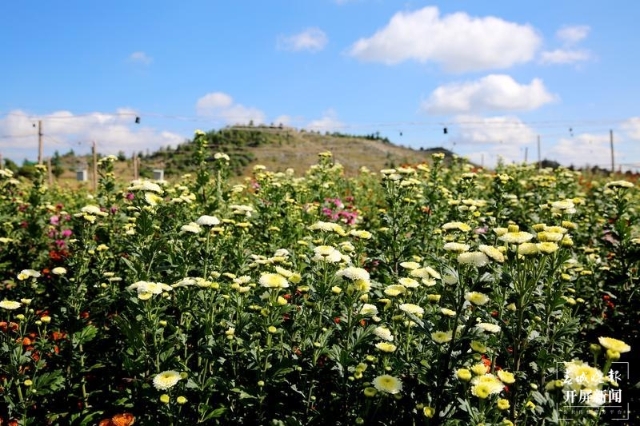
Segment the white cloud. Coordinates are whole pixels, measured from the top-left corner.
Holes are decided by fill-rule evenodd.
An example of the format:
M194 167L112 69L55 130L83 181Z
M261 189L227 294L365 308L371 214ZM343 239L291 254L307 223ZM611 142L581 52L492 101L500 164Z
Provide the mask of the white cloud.
M560 40L564 47L551 50L543 51L540 55L540 62L544 64L568 64L587 61L592 59L592 54L589 50L576 48L575 45L587 37L590 31L590 27L585 25L576 25L572 26L565 26L559 29L556 33L556 38Z
M486 111L505 111L532 110L555 100L557 96L549 93L540 79L533 79L530 84L520 84L511 77L507 75L492 74L475 81L448 84L437 88L426 101L422 103L422 107L426 112L434 114L464 113Z
M606 133L602 134L582 133L570 138L562 138L546 150L543 143L542 157L555 161L567 166L572 164L579 167L588 165L592 166L597 165L601 167L610 168L610 153L609 134Z
M556 50L542 52L540 59L543 64L567 64L586 61L591 59L592 55L588 50L581 49L577 50L571 49L554 49Z
M314 120L308 123L306 128L313 131L327 132L326 131L330 132L337 131L345 127L344 123L339 120L335 111L330 109L323 113L322 118Z
M464 72L506 68L532 60L541 43L541 38L531 26L510 22L494 17L473 17L461 12L440 17L438 7L431 6L412 12L399 12L394 15L386 26L368 38L361 38L349 49L349 54L364 61L380 62L391 65L408 60L413 60L423 63L431 61L440 64L445 70L453 72Z
M634 117L627 120L622 124L622 128L630 139L635 140L640 140L640 117Z
M536 142L536 134L533 129L516 117L508 116L483 117L471 115L462 115L455 118L455 122L458 128L460 142L470 144L486 144L499 145L503 147L524 145Z
M525 150L529 149L528 161L534 161L532 149L536 143L536 134L534 130L518 118L513 116L482 117L473 115L464 115L455 117L453 128L449 130L450 138L454 145L452 149L476 164L488 167L495 167L499 160L505 163L524 162Z
M265 123L265 115L261 110L251 107L247 107L241 104L235 103L232 97L225 93L221 92L213 92L199 98L196 104L196 110L198 115L207 117L218 118L226 124L247 124L252 121L255 124L261 124Z
M229 107L233 104L233 100L231 96L222 92L213 92L206 95L198 99L196 106L198 113L202 115L206 115L206 111Z
M149 56L144 52L140 51L135 51L137 52L133 52L129 57L129 61L146 65L152 64L153 58Z
M294 51L306 51L315 52L323 50L328 41L328 37L323 31L318 28L309 28L302 32L291 36L280 36L277 41L277 48L283 50Z
M5 156L19 160L23 158L36 159L38 146L37 129L32 126L40 119L43 123L43 141L45 156L51 155L56 150L63 153L71 149L78 153L85 153L89 151L92 141L96 142L100 154L115 154L121 150L129 155L134 151L153 150L170 145L174 146L185 141L183 136L172 132L160 130L134 122L137 113L131 109L119 109L114 113L104 113L100 112L78 115L68 111L57 111L50 114L34 118L22 110L13 111L0 121L0 134L13 137L0 139L0 147Z
M556 33L556 37L567 46L573 45L586 38L590 31L590 27L586 25L576 25L574 26L565 26L559 29Z

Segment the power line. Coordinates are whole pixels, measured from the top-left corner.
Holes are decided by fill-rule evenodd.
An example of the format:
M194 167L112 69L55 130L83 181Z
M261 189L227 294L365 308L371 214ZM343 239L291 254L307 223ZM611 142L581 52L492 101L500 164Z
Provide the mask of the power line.
M629 118L619 119L584 119L542 120L522 121L518 120L502 121L492 121L492 117L485 120L450 121L378 121L358 123L341 123L341 128L374 127L430 126L436 128L450 126L467 126L498 127L502 128L513 127L533 126L546 128L557 127L576 128L594 125L609 126L616 123L625 123ZM0 114L0 116L14 116L23 117L30 120L40 119L53 120L70 120L88 117L126 117L161 118L185 121L203 122L220 121L247 120L248 116L230 116L225 114L188 116L149 112L126 112L106 113L98 112L67 115L30 115L22 113L9 112ZM301 123L306 120L292 120Z

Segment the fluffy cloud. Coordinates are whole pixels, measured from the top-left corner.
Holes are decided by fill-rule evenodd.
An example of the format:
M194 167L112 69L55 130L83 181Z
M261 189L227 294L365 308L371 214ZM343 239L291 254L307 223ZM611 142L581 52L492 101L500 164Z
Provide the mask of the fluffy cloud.
M205 95L197 100L196 109L198 115L213 118L220 119L223 123L232 125L237 124L247 124L252 121L255 124L261 124L265 123L265 115L261 110L251 107L247 107L241 104L235 103L232 97L225 93L221 92L214 92Z
M318 131L323 132L330 131L328 132L337 131L343 129L345 125L339 120L335 111L330 109L323 113L322 118L312 121L307 124L306 128L313 131Z
M150 65L153 60L153 58L149 56L144 52L140 51L135 51L137 52L133 52L129 57L129 60L132 62L141 64L146 65Z
M622 124L622 128L630 139L635 140L640 140L640 117L634 117L627 120Z
M582 133L570 138L562 138L550 147L545 149L544 142L542 148L542 157L556 161L566 166L572 165L579 166L592 166L596 165L606 168L610 168L610 138L608 133L597 134L589 133Z
M302 32L291 36L279 36L277 43L277 48L282 50L295 51L293 52L304 51L316 52L324 49L328 41L326 34L318 28L309 28Z
M588 50L575 48L575 45L587 37L590 31L590 27L585 25L579 25L575 26L565 26L559 29L556 33L556 38L561 41L564 47L541 52L540 57L540 62L544 64L568 64L587 61L592 58L592 54Z
M489 75L476 81L460 83L453 83L438 87L422 105L424 111L433 114L465 113L487 111L503 111L532 110L555 100L557 96L549 93L540 79L533 79L530 84L520 84L508 75Z
M509 116L482 117L471 115L464 115L455 117L455 122L459 132L459 139L461 143L476 144L497 144L503 146L523 145L528 144L535 143L536 139L536 134L533 129L516 117Z
M483 117L471 115L465 115L455 117L455 127L451 133L451 139L454 143L454 151L458 152L476 164L483 165L487 167L494 167L499 160L508 163L524 161L524 150L529 146L529 161L533 161L533 153L531 148L536 145L536 132L517 117L507 116Z
M510 22L494 17L472 17L462 12L440 16L438 7L431 6L412 12L399 12L394 15L386 26L370 37L358 40L349 50L349 54L364 61L381 62L387 64L395 64L408 60L414 60L422 63L433 62L440 64L446 71L459 72L478 71L492 69L502 69L532 60L541 43L541 38L531 26Z
M566 45L573 45L577 43L587 37L590 31L590 27L585 25L578 25L576 26L565 26L559 29L556 33L556 37L562 42Z
M19 160L23 158L36 159L38 146L37 129L33 126L40 118L43 123L43 142L45 155L50 155L56 150L62 153L72 149L79 153L86 153L90 148L92 141L96 141L100 154L114 154L122 150L128 154L147 149L153 150L170 145L174 146L185 141L185 137L172 132L159 130L133 122L138 113L130 109L119 109L114 113L103 113L99 112L77 115L67 111L59 111L35 118L23 111L17 110L11 112L4 118L0 120L0 134L7 137L0 139L0 146L5 156Z
M543 64L567 64L586 61L591 59L591 54L589 51L582 49L556 49L551 51L545 51L541 53L540 59Z

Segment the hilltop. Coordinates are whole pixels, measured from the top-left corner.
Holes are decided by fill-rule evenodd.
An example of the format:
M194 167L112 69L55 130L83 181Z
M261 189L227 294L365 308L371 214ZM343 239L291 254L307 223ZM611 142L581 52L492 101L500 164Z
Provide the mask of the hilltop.
M413 149L393 144L387 138L380 138L377 134L359 136L340 133L320 133L284 127L256 126L233 126L206 132L211 159L216 152L223 152L230 156L233 173L238 177L250 175L253 166L260 164L266 166L268 170L277 172L292 168L298 176L318 161L318 153L325 151L332 152L334 159L344 166L345 174L354 175L362 167L366 167L373 171L395 167L405 164L418 164L430 160L432 153L444 153L446 158L450 158L455 154L443 148ZM164 147L154 152L138 153L140 160L140 176L152 178L154 169L163 169L165 179L171 179L193 171L193 153L195 146L190 139L174 147ZM56 154L52 159L54 171L60 183L70 183L76 180L76 169L84 166L91 170L91 159L87 156L77 156L70 152L62 155ZM117 178L127 181L133 178L133 160L120 153L115 168ZM22 175L28 176L28 171Z

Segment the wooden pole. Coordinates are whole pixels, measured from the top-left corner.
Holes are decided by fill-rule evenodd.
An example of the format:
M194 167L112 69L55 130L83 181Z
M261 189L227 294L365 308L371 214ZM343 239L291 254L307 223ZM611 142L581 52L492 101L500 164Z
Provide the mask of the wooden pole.
M611 170L612 174L613 174L615 170L614 155L614 147L613 130L610 130L610 140L611 160Z
M138 179L137 162L137 157L135 153L135 151L132 156L133 174L133 179L136 180Z
M38 120L38 141L39 145L38 152L38 164L42 164L43 162L43 142L42 135L43 137L42 128L42 120Z
M0 170L4 169L4 163L2 154L0 152Z
M538 165L539 171L541 168L541 150L540 137L538 134L537 139L537 149Z
M96 192L97 190L97 180L98 182L97 175L97 155L96 142L92 141L93 166L93 177L92 181L93 187L93 191Z
M53 184L53 177L51 163L51 159L49 156L47 159L47 166L48 184L50 188Z

